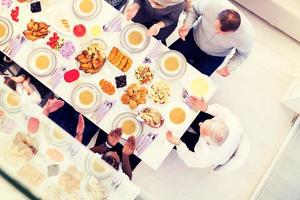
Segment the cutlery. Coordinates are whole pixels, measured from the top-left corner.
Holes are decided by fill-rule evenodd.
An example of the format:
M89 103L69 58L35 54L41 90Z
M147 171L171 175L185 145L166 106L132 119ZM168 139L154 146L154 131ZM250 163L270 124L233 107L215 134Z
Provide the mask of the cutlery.
M113 106L114 105L116 101L114 100L115 101L110 101L106 100L104 103L104 107L102 111L101 109L101 112L97 112L98 114L96 120L96 122L97 124L101 122L101 121L104 117L109 111Z
M123 179L118 173L114 175L112 179L112 184L111 184L114 190L116 191L119 187L121 184L123 180Z
M7 54L10 54L15 48L16 50L17 45L19 44L22 39L22 36L18 35L16 41L15 39L14 43L11 44L9 49L7 50Z
M106 32L112 31L113 26L121 19L121 15L119 14L117 15L108 22L108 23L103 26L103 30Z
M11 46L21 38L21 34L20 36L19 34L13 38L11 38L5 49L4 48L3 52L6 53L11 49Z
M53 75L48 82L52 87L54 89L56 88L60 81L63 75L65 70L66 70L66 67L61 67L63 68L56 69L56 70Z
M18 42L14 48L7 54L12 58L17 54L25 42L27 41L25 37L23 36L22 35L20 42Z
M182 88L182 96L183 98L185 103L186 103L189 97L190 97L186 89L184 88Z
M158 135L158 134L149 133L145 136L142 136L137 143L136 151L136 155L138 156L142 154L147 147L151 144Z
M161 54L162 50L162 46L163 46L160 40L159 40L150 52L145 58L143 62L144 63L150 63L155 60L156 57Z

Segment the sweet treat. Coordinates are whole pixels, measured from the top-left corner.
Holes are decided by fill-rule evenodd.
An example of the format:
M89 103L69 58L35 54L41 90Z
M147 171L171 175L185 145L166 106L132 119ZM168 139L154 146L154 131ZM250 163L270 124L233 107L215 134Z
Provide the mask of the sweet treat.
M30 4L31 12L34 13L40 12L42 10L41 7L41 3L39 1L35 1L37 2L34 2Z
M160 81L154 83L149 90L150 94L152 98L155 103L163 104L167 102L169 98L170 94L170 88L169 84L165 81L164 80L160 80Z
M45 181L45 177L46 178L44 174L34 166L30 164L25 164L25 165L21 167L17 173L18 176L22 178L22 180L28 184L33 187L37 187L41 186L41 184Z
M67 193L71 193L76 191L80 189L80 183L83 177L83 174L77 170L78 169L74 166L69 166L66 171L62 174L59 180L58 186L62 189L63 192Z
M144 110L139 113L139 117L144 121L144 123L153 128L158 128L162 126L164 122L164 120L162 116L159 112L158 110L151 108L145 108Z
M181 124L185 121L186 115L185 111L181 108L177 107L173 109L172 109L169 114L169 117L172 123L173 122L175 124Z
M112 65L116 67L121 70L121 71L126 72L131 68L133 62L132 59L122 53L118 48L114 47L113 48L109 54L108 59Z
M141 84L145 84L149 82L153 79L153 73L149 66L146 66L142 65L138 67L135 72L135 75L137 79L140 83Z
M53 165L51 165L47 166L47 173L48 177L50 177L55 176L59 174L59 165L55 164Z
M99 84L102 91L107 94L110 95L111 95L115 94L116 90L114 85L108 81L107 81L103 79L101 80L100 80Z
M126 75L123 75L115 77L115 81L117 88L121 88L126 86L127 84L127 80Z
M26 29L23 33L24 35L28 40L35 41L39 39L44 38L48 35L49 31L48 29L49 27L50 26L43 22L35 22L32 18L29 23L27 25L27 31Z
M138 105L147 103L146 102L146 96L148 92L147 88L143 87L141 87L137 84L132 84L128 86L128 87L125 91L125 92L121 97L121 102L126 105L130 105L128 106L132 109L136 109Z
M39 119L34 117L30 117L28 120L27 125L27 129L29 133L37 133L39 129L40 123Z

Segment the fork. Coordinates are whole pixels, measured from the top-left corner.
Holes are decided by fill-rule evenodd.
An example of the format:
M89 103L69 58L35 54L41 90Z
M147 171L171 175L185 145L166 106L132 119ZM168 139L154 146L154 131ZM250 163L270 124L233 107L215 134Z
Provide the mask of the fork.
M108 23L103 26L103 30L106 32L112 31L113 27L121 18L121 14L117 14L114 18L111 19Z
M116 174L115 174L112 179L112 184L111 184L115 191L118 189L122 182L122 177L120 175Z
M106 100L104 107L104 108L97 116L96 120L97 124L103 119L106 114L112 107L115 103L115 101L108 101Z
M154 59L156 57L161 53L162 49L162 44L160 40L159 40L150 52L145 58L143 62L144 63L151 63Z
M66 67L61 67L63 68L56 69L56 70L53 75L48 82L52 87L54 89L55 89L59 82L60 78L62 78L63 73L66 69Z
M19 34L13 38L11 38L5 49L4 48L3 52L8 53L8 52L11 48L13 44L14 46L14 43L18 41L21 37L21 35Z
M23 36L21 36L21 39L8 54L12 59L17 53L26 41L26 38Z

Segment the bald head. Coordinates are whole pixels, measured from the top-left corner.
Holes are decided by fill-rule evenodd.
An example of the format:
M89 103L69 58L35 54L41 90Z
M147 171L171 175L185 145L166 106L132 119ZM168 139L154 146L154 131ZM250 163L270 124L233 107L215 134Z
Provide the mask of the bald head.
M223 32L235 32L239 28L241 23L241 19L240 14L236 11L231 9L227 9L222 11L218 14L217 19L219 22L220 26L220 30Z

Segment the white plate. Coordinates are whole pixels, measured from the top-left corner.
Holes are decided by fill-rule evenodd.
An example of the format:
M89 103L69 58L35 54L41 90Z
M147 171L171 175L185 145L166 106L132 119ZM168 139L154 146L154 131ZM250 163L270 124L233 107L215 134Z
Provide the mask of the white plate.
M70 139L70 137L68 133L58 126L53 124L49 124L48 129L45 135L47 140L53 145L56 146L65 146L68 142ZM56 137L54 134L54 129L58 129L61 133L62 134L62 138L61 139Z
M27 66L30 72L35 75L38 76L42 77L47 76L51 74L55 71L57 63L56 57L55 55L50 49L46 48L38 48L34 50L30 53L30 54L27 61ZM36 66L35 62L38 56L47 56L50 61L49 66L45 69L38 69Z
M3 25L6 29L6 30L3 36L1 37L0 38L0 45L2 45L8 42L11 38L13 34L13 27L10 21L3 17L0 17L0 25Z
M14 91L10 91L3 89L1 89L0 92L0 105L5 111L13 113L16 113L21 111L23 106L22 98L19 95L20 100L20 104L17 106L13 106L9 105L7 101L8 95L12 93L13 94L17 95L19 94L12 92Z
M132 120L136 125L136 131L132 134L130 135L122 134L121 139L126 140L131 136L134 136L136 139L143 131L143 124L137 119L137 115L133 113L128 112L124 112L124 113L118 115L114 120L112 126L112 130L115 130L116 128L120 128L122 127L122 123L126 120Z
M191 95L195 96L199 98L207 96L210 90L210 86L209 79L207 77L203 76L198 76L198 77L190 79L188 82L186 87L185 88L188 92Z
M183 103L178 103L180 104L173 104L169 105L166 112L164 117L167 127L172 130L172 129L176 129L176 130L180 129L184 129L187 124L190 120L189 113L188 113L190 109L187 105ZM185 114L185 119L182 123L178 124L175 123L171 121L169 116L170 114L170 112L175 108L180 108L184 110Z
M73 34L74 20L67 14L61 11L58 11L54 13L51 18L51 22L54 28L59 32L66 35L71 35ZM69 28L66 28L62 22L62 20L67 20L68 24L69 24Z
M94 5L94 7L91 12L87 13L82 12L80 9L80 3L84 0L74 0L73 3L73 11L74 13L78 18L87 20L92 19L98 16L102 8L102 4L100 0L90 0Z
M89 175L95 176L97 178L104 179L110 176L112 171L111 172L111 167L103 160L102 159L100 155L96 153L95 154L90 152L87 156L85 160L85 165L86 171L87 171ZM104 169L104 171L100 172L95 171L93 164L95 162L99 162L99 163Z
M72 104L76 110L82 113L86 113L84 114L90 113L94 111L100 106L101 102L101 96L100 92L96 86L92 84L87 83L83 83L74 88L71 95L71 100ZM84 105L80 103L79 96L82 91L88 91L94 96L94 100L88 105Z
M147 34L147 30L149 30L144 26L140 24L134 23L132 24L130 24L123 28L122 32L121 33L121 44L127 51L132 52L134 53L143 51L148 45L150 40L150 38ZM139 32L142 36L143 38L142 42L138 45L131 44L128 40L129 35L135 31Z
M159 74L163 79L172 80L178 79L182 77L185 74L187 66L187 62L185 58L180 52L172 50L170 50L165 52L164 52L159 58L157 62ZM173 72L171 72L165 69L164 64L165 60L172 56L173 56L177 58L180 63L179 62L179 67L177 71Z

